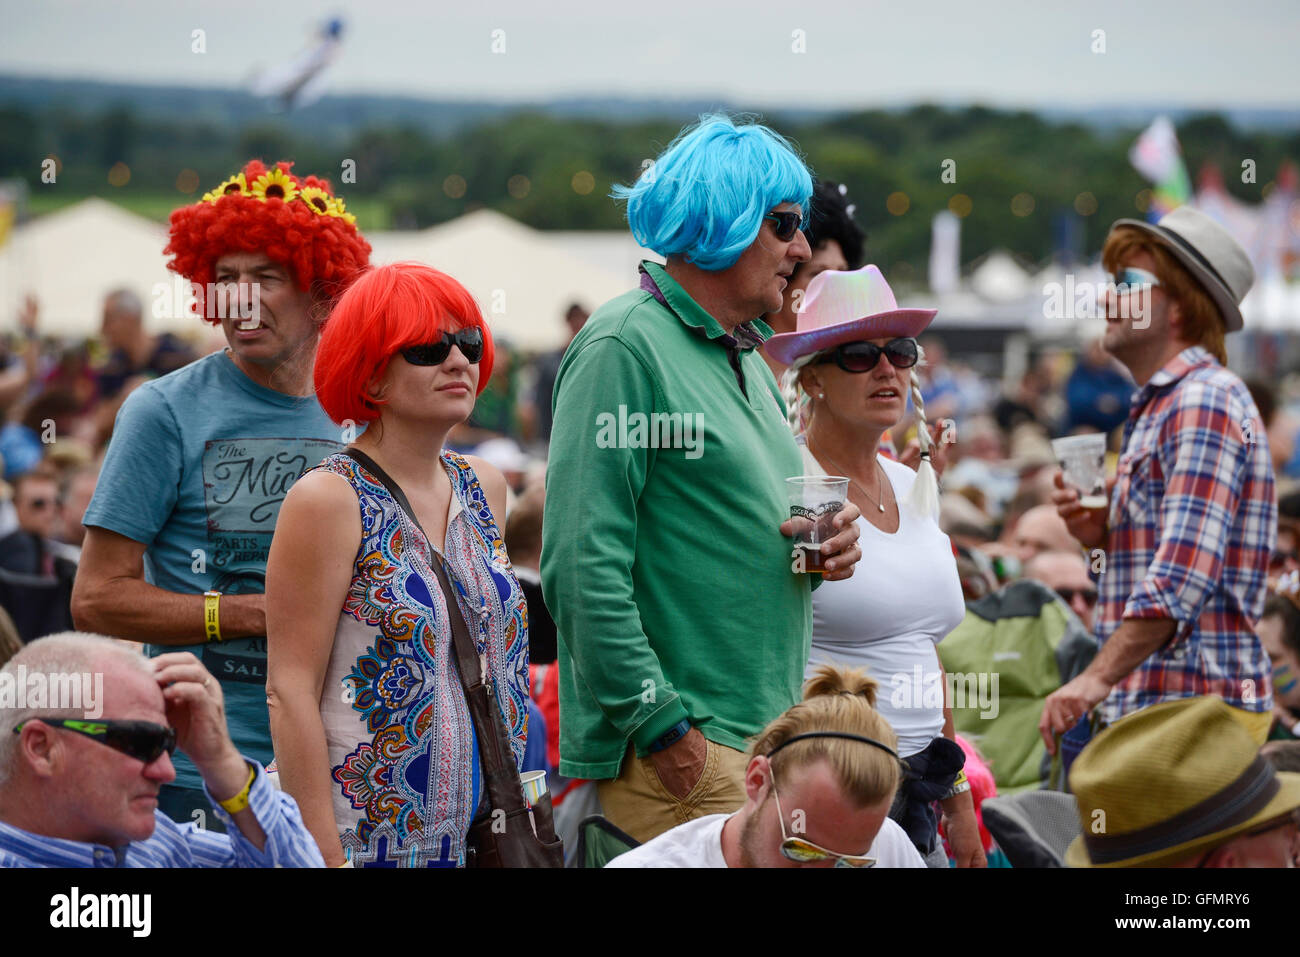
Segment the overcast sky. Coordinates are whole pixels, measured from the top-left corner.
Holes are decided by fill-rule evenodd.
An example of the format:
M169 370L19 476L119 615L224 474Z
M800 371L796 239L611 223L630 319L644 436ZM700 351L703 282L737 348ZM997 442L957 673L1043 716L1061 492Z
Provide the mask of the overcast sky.
M715 97L764 106L803 105L821 107L891 105L926 100L1037 107L1156 103L1196 107L1300 105L1300 4L1294 0L1061 2L1057 0L938 0L880 3L861 0L664 0L616 3L557 0L441 2L363 2L138 0L119 2L0 0L0 73L237 88L260 66L282 61L309 44L314 26L335 12L346 20L344 52L332 68L329 92L401 93L461 99L539 100L558 96ZM192 30L206 30L206 54L191 52ZM1097 30L1104 31L1105 52L1093 53Z

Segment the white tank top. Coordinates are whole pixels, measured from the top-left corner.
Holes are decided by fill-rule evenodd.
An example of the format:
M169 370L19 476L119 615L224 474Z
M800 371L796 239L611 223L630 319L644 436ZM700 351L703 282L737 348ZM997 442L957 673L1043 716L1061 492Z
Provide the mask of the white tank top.
M917 474L905 465L877 456L899 504L900 525L897 533L887 534L862 518L858 518L862 556L849 580L824 582L812 594L813 614L812 650L807 672L824 661L864 669L879 682L877 709L890 723L898 737L900 755L907 756L923 750L943 729L943 682L935 647L964 618L965 606L951 541L934 520L917 515L906 504ZM828 474L801 442L801 449L809 475Z

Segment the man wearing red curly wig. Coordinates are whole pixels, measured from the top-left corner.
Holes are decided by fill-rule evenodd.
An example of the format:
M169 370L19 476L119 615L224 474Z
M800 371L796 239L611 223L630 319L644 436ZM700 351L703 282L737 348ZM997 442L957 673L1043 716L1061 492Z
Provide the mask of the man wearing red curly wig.
M195 204L177 209L171 216L169 268L191 281L200 315L221 325L229 347L137 388L120 410L96 490L84 519L88 532L71 604L79 628L149 644L151 653L191 650L222 684L230 733L239 751L265 764L272 758L266 697L265 563L281 501L296 478L354 436L331 422L314 395L312 376L317 341L331 305L368 264L370 248L326 180L295 176L286 162L269 168L256 159ZM208 823L201 780L191 763L176 760L177 781L163 788L158 804L173 820Z

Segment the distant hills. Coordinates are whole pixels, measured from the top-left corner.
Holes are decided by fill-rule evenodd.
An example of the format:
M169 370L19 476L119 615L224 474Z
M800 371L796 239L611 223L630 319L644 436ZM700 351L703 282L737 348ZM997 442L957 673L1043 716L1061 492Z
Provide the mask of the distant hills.
M439 100L397 95L331 95L306 108L288 113L276 112L266 100L239 89L147 85L0 75L0 104L27 109L58 109L91 114L126 105L142 120L199 122L234 129L269 121L284 125L288 131L326 138L344 138L362 126L406 126L439 137L525 110L563 118L611 122L682 121L710 109L754 111L803 123L868 109L902 113L912 104L864 105L857 110L769 108L717 99L635 99L608 97L563 98L544 102ZM1211 110L1192 110L1182 107L1125 104L1087 108L1053 107L1029 111L1052 121L1078 123L1102 132L1146 124L1155 113L1167 113L1175 120L1209 112L1218 114L1240 130L1290 131L1300 129L1300 108L1259 108L1246 106ZM936 105L960 109L970 103L951 101Z

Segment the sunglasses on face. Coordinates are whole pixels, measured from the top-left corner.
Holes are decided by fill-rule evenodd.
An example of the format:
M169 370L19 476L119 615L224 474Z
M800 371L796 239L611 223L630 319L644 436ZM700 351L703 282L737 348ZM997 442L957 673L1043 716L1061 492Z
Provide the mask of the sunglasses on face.
M845 343L822 355L814 364L834 363L846 372L855 373L865 373L875 368L882 352L894 367L904 369L913 367L919 359L919 346L914 338L895 338L882 347L867 341L860 341Z
M784 815L777 792L773 773L769 764L769 775L772 781L773 795L776 803L782 838L780 849L783 856L798 864L815 863L833 859L836 867L863 868L875 867L876 859L867 856L838 854L800 837L787 835L784 823Z
M1064 600L1067 605L1072 603L1076 596L1081 596L1088 607L1094 607L1098 599L1098 593L1096 589L1080 589L1062 588L1056 590L1058 595Z
M454 332L445 332L439 341L429 344L410 346L399 350L408 363L419 366L437 366L446 360L453 344L459 349L469 363L476 364L482 359L484 344L483 331L477 327L470 327Z
M1272 553L1270 560L1270 568L1275 569L1286 565L1290 561L1300 561L1300 553L1294 550L1289 551L1277 550Z
M95 721L38 717L32 719L56 728L80 734L147 764L155 761L165 752L169 755L174 753L177 743L176 731L172 728L150 722L134 720L105 720ZM14 733L19 733L28 721L14 727Z
M1131 290L1135 287L1142 286L1156 287L1161 285L1159 279L1151 272L1133 267L1126 267L1116 271L1111 278L1116 286L1123 286Z
M783 242L790 241L798 231L802 223L802 213L790 211L781 211L767 214L763 219L772 221L776 223L774 230L776 237Z

